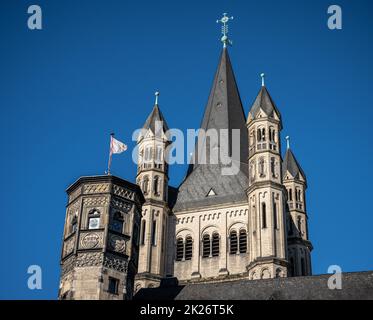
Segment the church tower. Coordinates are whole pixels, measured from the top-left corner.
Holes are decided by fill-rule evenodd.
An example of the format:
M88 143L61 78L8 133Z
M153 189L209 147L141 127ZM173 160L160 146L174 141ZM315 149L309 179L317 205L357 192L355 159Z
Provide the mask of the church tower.
M61 257L61 274L59 292L59 300L120 300L133 298L134 279L138 266L138 252L139 228L141 216L141 207L144 201L140 188L136 185L114 176L107 175L101 176L83 177L79 179L67 189L68 199Z
M250 262L248 269L250 279L261 279L287 276L286 249L286 232L285 207L286 195L284 186L282 185L280 132L282 128L281 116L264 83L264 74L262 74L262 87L249 113L247 124L249 139L249 154L248 158L249 170L249 186L247 190L249 205L249 226Z
M168 228L170 211L167 203L168 199L168 165L166 161L166 149L169 143L166 135L168 127L159 107L158 102L159 93L156 92L155 104L142 129L137 141L138 151L137 183L140 187L146 200L142 208L142 214L140 240L140 247L139 266L138 273L136 277L136 291L142 288L155 287L159 285L160 281L166 274L166 259Z
M306 204L305 191L307 187L306 175L300 166L290 148L289 136L287 138L287 151L283 163L283 183L287 190L288 224L287 222L288 242L288 246L289 276L307 276L312 274L310 253L313 248L308 236L308 218L306 208Z

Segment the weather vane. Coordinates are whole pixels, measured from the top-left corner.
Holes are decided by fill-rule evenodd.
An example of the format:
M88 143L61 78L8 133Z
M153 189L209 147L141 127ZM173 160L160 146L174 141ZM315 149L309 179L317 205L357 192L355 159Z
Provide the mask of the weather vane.
M223 36L222 36L221 40L223 43L223 47L226 48L228 44L229 45L232 45L232 41L228 38L228 33L229 29L228 24L229 20L233 20L233 16L229 17L228 18L227 13L223 13L223 17L219 20L215 21L218 23L222 23L222 32Z

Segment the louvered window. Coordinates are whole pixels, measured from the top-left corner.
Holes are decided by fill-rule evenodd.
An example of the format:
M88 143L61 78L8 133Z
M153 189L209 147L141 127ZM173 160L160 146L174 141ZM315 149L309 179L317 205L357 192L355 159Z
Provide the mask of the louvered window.
M247 237L246 230L240 230L239 237L239 250L241 254L247 252Z
M219 234L215 233L214 233L212 237L212 256L215 257L219 256L220 248Z
M238 242L237 233L234 229L230 234L230 254L236 254L238 249Z
M206 258L210 256L211 249L210 236L207 234L206 233L203 237L203 248L202 252L203 256L201 257Z
M185 260L191 260L192 258L193 244L192 237L188 236L186 239L185 244Z
M183 240L182 238L178 238L177 241L176 259L176 261L181 261L183 260L184 252L184 245Z

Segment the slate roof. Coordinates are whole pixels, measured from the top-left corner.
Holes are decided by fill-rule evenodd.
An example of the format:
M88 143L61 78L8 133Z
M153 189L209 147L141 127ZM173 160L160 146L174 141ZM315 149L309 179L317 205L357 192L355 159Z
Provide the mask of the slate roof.
M143 129L147 129L145 130L151 129L154 134L156 134L155 129L156 120L157 121L162 121L163 123L163 132L167 132L168 130L168 126L162 113L158 105L159 104L154 105L154 106L152 111L148 117L143 127Z
M207 206L213 206L228 203L238 203L247 202L247 197L245 191L248 186L248 180L246 174L241 170L237 175L222 175L222 169L225 167L221 165L213 165L201 165L196 167L179 188L176 203L174 207L174 212L195 208L201 208ZM215 195L211 196L207 196L212 188ZM245 168L242 164L240 168Z
M273 117L275 112L281 121L281 115L266 87L267 86L262 86L249 112L252 116L255 119L261 109L265 112L268 117Z
M296 179L299 179L301 174L306 181L306 176L304 172L295 157L291 149L287 149L284 160L283 161L283 167L282 165L283 171L283 176L285 175L288 170L292 176Z
M263 300L358 300L373 299L373 271L368 272L342 273L342 290L330 290L327 284L331 274L304 277L284 278L251 281L247 280L238 280L226 282L221 282L179 285L164 285L158 288L150 289L142 289L135 295L134 299L147 301L156 300Z
M238 174L230 176L222 176L221 169L225 166L220 162L213 165L210 160L210 147L218 151L221 147L221 141L210 146L210 139L202 139L198 136L194 156L196 164L191 164L188 169L186 177L180 186L177 200L174 209L175 212L188 208L188 209L231 202L236 202L245 201L246 197L245 190L247 187L247 174L248 140L245 115L227 48L224 48L222 52L202 121L201 128L206 131L210 129L216 129L219 133L221 129L228 129L228 142L227 149L234 162L240 169ZM232 156L232 148L234 151L234 146L232 146L232 129L240 129L240 151L238 156ZM204 148L206 152L205 164L201 164L202 156L198 154L198 146ZM216 195L211 197L206 197L212 187Z

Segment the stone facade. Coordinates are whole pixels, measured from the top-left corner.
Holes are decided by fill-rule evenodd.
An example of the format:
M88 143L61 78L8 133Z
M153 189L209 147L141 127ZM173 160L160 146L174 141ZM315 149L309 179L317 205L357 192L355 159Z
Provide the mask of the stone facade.
M141 191L137 186L112 176L82 177L67 189L69 201L67 206L61 260L61 276L59 294L59 299L75 299L79 300L86 299L128 299L132 298L134 283L134 279L138 266L138 247L141 213L141 207L144 201Z

